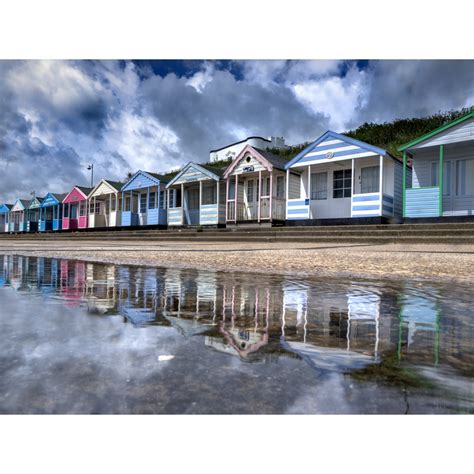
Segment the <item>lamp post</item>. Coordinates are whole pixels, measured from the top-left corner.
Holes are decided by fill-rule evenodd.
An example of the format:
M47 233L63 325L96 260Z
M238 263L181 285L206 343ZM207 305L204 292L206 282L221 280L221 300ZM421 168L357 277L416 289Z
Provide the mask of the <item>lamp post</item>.
M94 170L94 166L93 164L89 164L87 168L87 170L90 170L91 172L91 188L93 188L93 178Z

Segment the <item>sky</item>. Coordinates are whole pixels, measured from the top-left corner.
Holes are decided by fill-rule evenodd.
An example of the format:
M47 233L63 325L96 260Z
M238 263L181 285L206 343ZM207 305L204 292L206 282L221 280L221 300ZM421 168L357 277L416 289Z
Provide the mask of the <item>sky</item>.
M178 61L33 61L0 61L0 202L13 202L18 198L28 198L34 190L38 196L51 192L69 192L74 185L86 186L91 182L87 164L94 163L94 182L104 178L125 181L127 173L139 170L164 172L192 161L207 162L211 150L250 136L283 136L289 145L312 141L328 129L343 133L368 121L380 123L398 118L417 117L474 105L474 61L365 61L324 60Z

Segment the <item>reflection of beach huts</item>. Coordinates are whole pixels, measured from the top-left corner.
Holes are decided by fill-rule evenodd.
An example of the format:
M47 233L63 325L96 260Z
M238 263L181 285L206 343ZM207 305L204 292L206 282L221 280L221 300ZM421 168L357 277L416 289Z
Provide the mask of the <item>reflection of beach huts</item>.
M437 289L427 287L422 294L418 294L409 289L404 294L401 301L401 308L399 318L400 326L398 356L405 359L409 356L412 361L414 355L423 359L430 362L439 360L439 351L441 311L439 301L441 299Z
M285 349L297 353L312 366L322 369L339 370L358 368L377 362L379 350L381 297L376 292L357 287L341 288L340 295L332 289L331 293L317 291L298 282L291 282L283 286L282 344Z
M26 211L25 211L27 223L27 232L35 232L39 231L40 212L42 201L43 203L44 198L34 196L31 200Z
M409 218L425 218L474 215L474 111L423 135L398 149L404 153L404 164L411 157L413 171L412 176L408 176L404 188L404 217Z
M115 265L95 265L92 263L86 263L85 295L88 303L88 310L93 313L104 314L114 311L117 305L116 269Z
M123 205L121 220L121 225L126 226L146 226L155 225L166 226L167 219L166 214L165 186L166 182L163 182L163 177L157 174L140 170L136 173L125 183L121 189L121 193Z
M123 183L102 179L94 188L88 197L88 228L117 227L121 226L121 216L122 204L121 191Z
M25 211L28 207L29 201L25 199L17 199L11 209L9 213L9 232L25 232L27 228L27 224L25 216Z
M362 218L374 218L378 221L384 218L402 219L402 163L385 150L328 130L319 138L289 162L286 165L288 184L286 191L288 195L286 218L291 221L309 220L317 222L328 219L346 219L347 222ZM294 172L301 172L300 176L293 175ZM411 172L407 167L406 172Z
M146 325L156 320L158 307L157 302L157 295L162 292L162 281L158 274L157 269L151 268L127 267L122 266L117 268L118 290L118 307L120 314L137 327Z
M51 231L57 231L62 229L62 210L63 206L62 202L67 194L48 193L41 203L40 208L39 228L40 232Z
M169 205L168 214L168 226L221 225L225 225L225 186L222 180L223 170L193 163L189 163L166 185Z
M9 231L9 218L12 205L3 203L4 204L0 204L0 233L4 233Z
M66 196L63 201L62 229L68 230L83 229L88 227L88 220L87 201L88 195L92 192L92 188L79 186L75 186Z

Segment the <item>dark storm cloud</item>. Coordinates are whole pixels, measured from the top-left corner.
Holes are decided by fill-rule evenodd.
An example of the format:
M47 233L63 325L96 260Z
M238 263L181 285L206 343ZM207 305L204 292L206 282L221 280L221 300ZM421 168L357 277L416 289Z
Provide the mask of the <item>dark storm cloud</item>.
M361 121L372 121L381 122L391 120L395 118L420 117L443 111L462 108L474 105L474 61L436 61L432 60L414 61L392 61L372 61L369 66L369 71L371 78L370 94L364 107L351 125L358 126Z
M163 171L191 160L206 161L210 150L250 135L284 136L291 145L312 140L329 128L341 132L358 126L366 121L382 121L429 114L474 105L474 61L322 61L171 61L166 62L92 61L0 61L0 163L3 172L0 176L0 201L26 197L33 188L39 193L69 191L74 184L87 184L90 179L85 166L94 162L95 178L124 179L128 171L143 169Z

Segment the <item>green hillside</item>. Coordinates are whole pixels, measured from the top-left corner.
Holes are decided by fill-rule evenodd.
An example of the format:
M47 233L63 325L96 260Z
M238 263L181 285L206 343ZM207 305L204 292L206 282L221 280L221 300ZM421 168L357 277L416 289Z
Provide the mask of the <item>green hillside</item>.
M381 124L373 123L365 123L356 129L348 131L343 133L348 136L368 143L375 146L385 149L393 155L401 157L398 147L443 125L464 115L474 110L474 106L460 110L444 112L421 118L401 119L397 119L391 122L386 122ZM271 152L290 158L294 157L307 146L309 142L293 146L285 150L272 149Z

